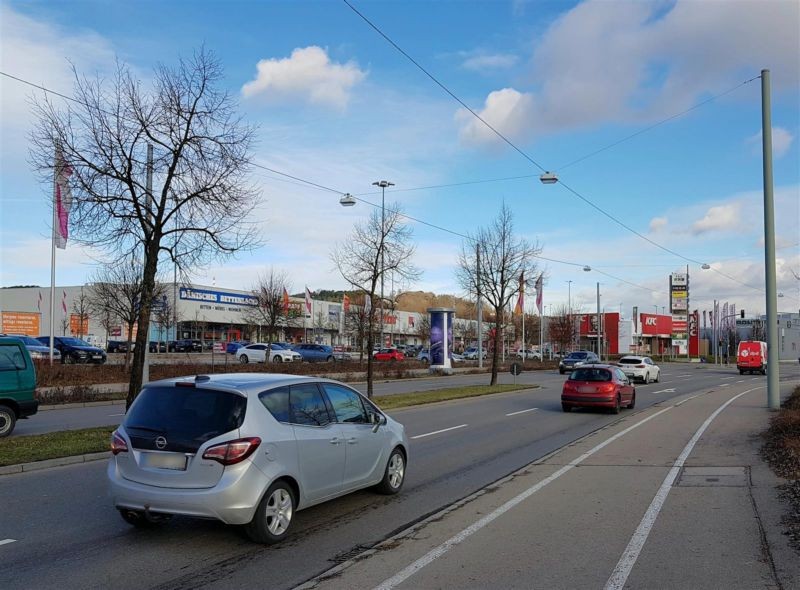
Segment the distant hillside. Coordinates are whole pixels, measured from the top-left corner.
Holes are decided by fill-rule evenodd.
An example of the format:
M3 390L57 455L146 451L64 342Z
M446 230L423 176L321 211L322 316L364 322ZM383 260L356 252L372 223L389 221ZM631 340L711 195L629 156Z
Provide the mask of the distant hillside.
M455 306L457 317L471 317L475 315L475 303L452 295L437 295L431 292L417 291L408 291L398 294L397 299L397 306L398 310L425 313L429 307L444 307L451 308ZM312 293L315 300L341 302L345 291L349 294L352 301L360 300L360 295L350 291L320 289ZM301 298L305 297L304 292L292 294L292 297ZM388 299L389 294L384 292Z

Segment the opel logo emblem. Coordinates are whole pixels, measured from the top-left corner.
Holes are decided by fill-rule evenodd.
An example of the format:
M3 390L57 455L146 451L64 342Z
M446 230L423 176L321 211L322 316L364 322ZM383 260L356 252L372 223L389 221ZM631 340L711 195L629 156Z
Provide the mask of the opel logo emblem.
M161 436L160 436L155 439L155 444L158 449L163 449L167 446L167 441L165 437Z

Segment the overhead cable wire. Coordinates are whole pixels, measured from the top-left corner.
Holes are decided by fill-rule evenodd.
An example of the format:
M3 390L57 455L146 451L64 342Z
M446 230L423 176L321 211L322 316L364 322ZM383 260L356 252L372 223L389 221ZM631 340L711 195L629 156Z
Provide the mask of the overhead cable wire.
M376 25L357 9L347 0L342 0L348 7L390 44L396 49L450 96L465 108L477 119L517 152L543 172L546 172L545 168L512 142L469 107L455 94L398 45ZM701 265L704 263L683 255L660 244L638 232L600 207L590 200L571 188L559 178L559 184L586 203L622 227L660 249L686 261Z

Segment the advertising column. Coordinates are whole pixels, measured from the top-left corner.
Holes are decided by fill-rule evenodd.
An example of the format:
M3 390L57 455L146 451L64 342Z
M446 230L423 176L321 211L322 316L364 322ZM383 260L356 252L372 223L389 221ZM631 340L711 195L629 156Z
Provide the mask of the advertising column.
M452 318L454 313L454 309L448 308L427 308L430 319L430 372L452 373L450 358L450 354L452 345Z
M687 273L676 272L671 274L670 279L670 308L672 316L672 347L678 347L677 354L687 354L688 350L688 296L689 286Z

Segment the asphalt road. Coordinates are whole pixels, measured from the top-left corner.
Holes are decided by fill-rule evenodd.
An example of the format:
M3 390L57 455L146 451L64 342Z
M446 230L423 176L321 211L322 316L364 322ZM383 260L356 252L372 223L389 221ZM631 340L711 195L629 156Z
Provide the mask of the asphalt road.
M619 416L587 411L562 414L559 401L561 376L532 374L543 386L538 389L444 403L392 412L406 427L412 442L406 486L400 495L388 498L364 491L297 513L292 537L279 546L263 547L249 543L236 529L213 522L179 518L154 531L133 530L120 519L108 501L104 461L0 477L0 502L3 507L0 529L0 588L232 588L236 587L291 588L432 513L584 435L618 422ZM661 383L637 386L637 412L668 400L703 393L723 384L762 383L764 377L741 377L732 369L665 364Z

